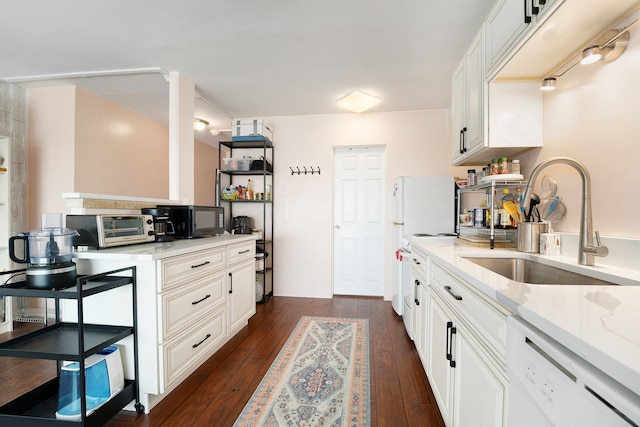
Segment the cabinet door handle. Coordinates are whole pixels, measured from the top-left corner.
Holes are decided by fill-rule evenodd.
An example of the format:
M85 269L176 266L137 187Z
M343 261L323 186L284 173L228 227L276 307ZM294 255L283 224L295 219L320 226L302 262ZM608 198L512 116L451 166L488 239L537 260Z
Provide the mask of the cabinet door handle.
M450 336L450 331L453 326L453 321L448 321L446 327L447 325L446 338L446 359L450 361L451 361L452 357L451 352L451 345L450 340L451 334Z
M525 0L523 1L524 5L524 23L527 24L531 23L532 18L531 17L528 10L528 2L532 0Z
M420 265L421 264L419 260L414 258L413 257L413 261L416 265Z
M195 305L196 305L205 300L211 297L210 293L209 295L208 293L206 296L201 299L197 301L194 301L190 304Z
M452 326L450 329L451 338L450 339L450 356L449 363L450 367L455 368L456 366L456 362L453 357L453 353L454 349L453 350L454 343L454 339L453 335L457 333L457 328Z
M414 301L416 305L420 305L420 302L418 298L417 299L418 291L418 286L420 286L420 281L417 279L414 280L415 286L415 294Z
M244 250L237 253L240 254L238 255L250 252L250 249L246 249L248 250Z
M420 305L420 303L418 299L416 298L415 297L414 301L416 305Z
M465 144L465 132L467 131L467 127L463 127L460 131L459 142L459 150L460 154L462 154L467 151Z
M207 334L204 339L197 343L193 345L192 344L192 348L196 348L209 338L211 337L211 334Z
M463 299L462 296L455 294L450 286L444 286L444 288L453 298L457 300L461 300Z
M191 266L192 269L197 268L204 266L211 263L209 262L211 261L207 261L200 264L194 265Z
M538 15L538 14L540 11L539 2L535 0L531 0L531 6L532 10L531 11L532 15Z
M230 294L234 293L233 292L233 276L231 272L229 273L228 273L230 280L230 288L228 292Z

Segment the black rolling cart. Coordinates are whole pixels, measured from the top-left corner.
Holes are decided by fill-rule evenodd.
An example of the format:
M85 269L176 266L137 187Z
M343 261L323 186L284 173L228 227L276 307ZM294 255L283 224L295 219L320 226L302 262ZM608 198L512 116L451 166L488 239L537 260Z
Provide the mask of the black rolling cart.
M138 358L136 283L136 267L133 266L97 274L78 277L74 286L59 290L27 289L23 281L0 286L0 296L28 297L53 299L55 303L55 323L14 339L0 343L0 356L53 360L57 360L58 376L10 402L0 407L0 425L13 426L98 426L102 425L134 399L137 413L144 413L144 407L140 402L137 381L139 377ZM85 373L85 359L124 338L130 335L133 337L134 368L135 380L125 380L124 389L87 416ZM127 326L88 324L84 322L83 298L131 284L132 296L133 326ZM79 366L77 387L81 402L80 421L74 421L56 419L60 373L63 361L77 362ZM75 300L77 304L77 323L63 322L60 315L60 300ZM9 274L15 274L16 271L0 273L1 284L5 282Z

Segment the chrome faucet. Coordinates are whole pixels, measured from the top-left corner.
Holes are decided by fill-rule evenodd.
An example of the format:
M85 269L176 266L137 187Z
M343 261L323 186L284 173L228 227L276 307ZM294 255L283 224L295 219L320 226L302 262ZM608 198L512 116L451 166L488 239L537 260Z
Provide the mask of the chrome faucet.
M553 157L536 165L532 171L531 176L523 196L522 208L526 212L529 207L531 193L536 180L540 172L548 166L555 164L564 164L572 167L577 170L582 179L582 199L578 256L578 264L583 265L591 266L595 265L594 256L604 257L608 255L609 251L607 247L601 245L599 233L596 230L595 235L596 244L594 246L594 235L592 221L591 192L591 181L589 172L581 163L571 158L565 157Z

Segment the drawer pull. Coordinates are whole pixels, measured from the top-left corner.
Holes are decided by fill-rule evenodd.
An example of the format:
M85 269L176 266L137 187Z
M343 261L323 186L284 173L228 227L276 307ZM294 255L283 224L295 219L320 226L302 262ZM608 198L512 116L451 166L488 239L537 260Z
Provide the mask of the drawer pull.
M200 264L194 265L191 266L192 269L197 268L204 266L211 263L209 262L211 261L207 261Z
M250 252L250 249L246 249L248 250L245 250L238 252L238 255Z
M457 300L461 300L463 299L462 296L455 294L452 289L451 286L444 286L444 288L453 298Z
M211 297L210 293L209 295L208 293L206 296L201 299L197 301L194 301L190 304L195 305L196 305L205 300Z
M192 348L196 348L209 338L211 337L211 334L207 334L205 338L196 344L192 345Z

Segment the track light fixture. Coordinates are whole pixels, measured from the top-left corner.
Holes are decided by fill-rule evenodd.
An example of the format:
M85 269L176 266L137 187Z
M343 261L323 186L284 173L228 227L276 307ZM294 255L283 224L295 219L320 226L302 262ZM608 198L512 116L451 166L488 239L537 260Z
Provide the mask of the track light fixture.
M548 77L543 80L541 84L540 89L544 91L552 91L556 89L556 78L554 77Z
M572 58L553 72L550 76L545 78L541 83L540 89L544 91L550 91L555 90L556 86L557 78L561 77L579 63L583 65L593 64L599 62L611 62L619 58L626 49L630 39L629 29L639 21L637 20L621 30L611 29L604 33L601 37L575 57Z

